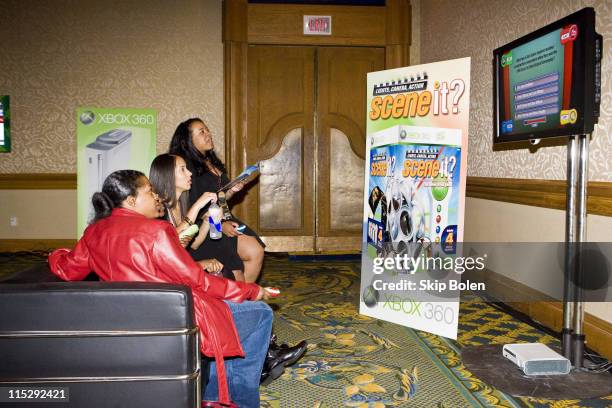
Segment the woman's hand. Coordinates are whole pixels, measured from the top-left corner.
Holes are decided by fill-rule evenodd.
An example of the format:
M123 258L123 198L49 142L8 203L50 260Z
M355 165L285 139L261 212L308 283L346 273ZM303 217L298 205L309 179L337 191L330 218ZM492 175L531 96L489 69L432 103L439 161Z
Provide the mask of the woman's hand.
M245 184L244 182L240 182L236 184L230 189L233 192L237 192L243 189Z
M222 223L222 230L224 234L230 237L236 237L240 235L242 235L242 233L235 229L240 225L238 223L231 221L226 221Z
M217 201L217 197L216 193L210 192L204 192L198 199L194 204L195 205L196 205L200 208L202 208L208 204L209 202L213 202L213 203Z
M223 264L217 260L215 259L208 259L204 260L197 261L202 267L204 269L211 274L216 275L220 274L220 273L223 268Z
M182 232L188 228L188 224L187 226L186 223L182 222L176 229L176 230L179 235L179 240L182 247L186 248L189 243L192 239L194 237L190 236L185 236L181 237L180 234Z
M186 248L190 241L191 241L193 237L191 236L183 236L185 237L179 238L181 246L185 248Z
M270 296L269 292L266 291L263 287L259 287L259 292L256 298L255 299L256 301L263 300L269 300Z
M243 189L245 185L245 183L243 182L239 182L231 188L226 192L226 199L229 200L230 200L235 193Z

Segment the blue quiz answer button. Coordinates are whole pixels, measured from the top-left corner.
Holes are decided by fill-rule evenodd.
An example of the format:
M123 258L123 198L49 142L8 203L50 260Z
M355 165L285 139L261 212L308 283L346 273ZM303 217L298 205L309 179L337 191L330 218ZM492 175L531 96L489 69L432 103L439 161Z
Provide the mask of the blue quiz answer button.
M507 133L512 132L513 128L513 121L511 120L507 120L502 122L502 133Z

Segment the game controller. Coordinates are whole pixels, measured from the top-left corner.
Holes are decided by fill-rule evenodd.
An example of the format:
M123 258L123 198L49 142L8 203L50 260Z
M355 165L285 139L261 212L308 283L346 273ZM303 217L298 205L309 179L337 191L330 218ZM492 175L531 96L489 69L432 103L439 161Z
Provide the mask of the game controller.
M182 239L186 237L193 237L198 233L199 229L199 227L195 224L190 226L184 230L179 234L179 239Z
M267 287L265 288L264 288L268 293L270 297L276 297L280 294L280 290L278 288L272 287Z

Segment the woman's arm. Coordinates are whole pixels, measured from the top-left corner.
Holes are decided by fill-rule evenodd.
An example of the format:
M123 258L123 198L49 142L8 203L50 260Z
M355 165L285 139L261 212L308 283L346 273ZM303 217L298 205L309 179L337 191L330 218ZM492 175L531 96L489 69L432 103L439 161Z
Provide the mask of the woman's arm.
M239 302L260 299L264 294L259 286L251 283L237 282L203 273L201 266L192 259L185 249L180 246L177 235L170 223L157 230L151 255L156 268L156 272L159 278L167 282L183 284L195 289L202 290L211 297Z
M226 192L226 200L230 200L236 192L242 190L245 184L244 182L240 182L235 185Z
M193 241L191 245L191 249L197 250L205 240L209 232L210 226L208 219L208 213L205 213L202 217L202 222L199 228L198 234Z
M54 251L49 255L48 260L49 265L52 272L63 280L69 281L82 280L92 271L89 265L89 252L83 238L78 241L74 249L71 251L65 248L58 249Z
M179 224L175 227L178 234L179 234L190 226L194 224L198 214L200 210L210 202L216 202L217 198L216 194L209 192L205 192L197 199L184 216L182 220L177 220ZM192 239L192 237L185 237L180 240L181 244L185 249L189 243ZM201 243L200 241L194 249L197 249ZM198 238L203 235L201 231L198 235ZM205 233L203 236L205 237Z
M204 259L196 262L201 265L201 267L209 273L210 273L218 277L223 268L223 264L216 259L212 258L213 259Z
M189 209L185 215L192 224L194 223L201 209L211 202L217 202L217 197L216 193L210 192L205 192L199 197ZM189 224L183 220L182 223Z

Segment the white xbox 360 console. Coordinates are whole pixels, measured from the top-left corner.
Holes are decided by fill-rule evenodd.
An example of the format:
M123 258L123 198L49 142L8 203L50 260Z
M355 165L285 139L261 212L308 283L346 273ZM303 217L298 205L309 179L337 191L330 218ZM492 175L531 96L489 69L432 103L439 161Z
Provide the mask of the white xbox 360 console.
M557 353L542 343L527 343L523 344L507 344L503 346L503 356L507 358L518 366L527 375L560 375L569 374L571 367L570 361L561 355Z

